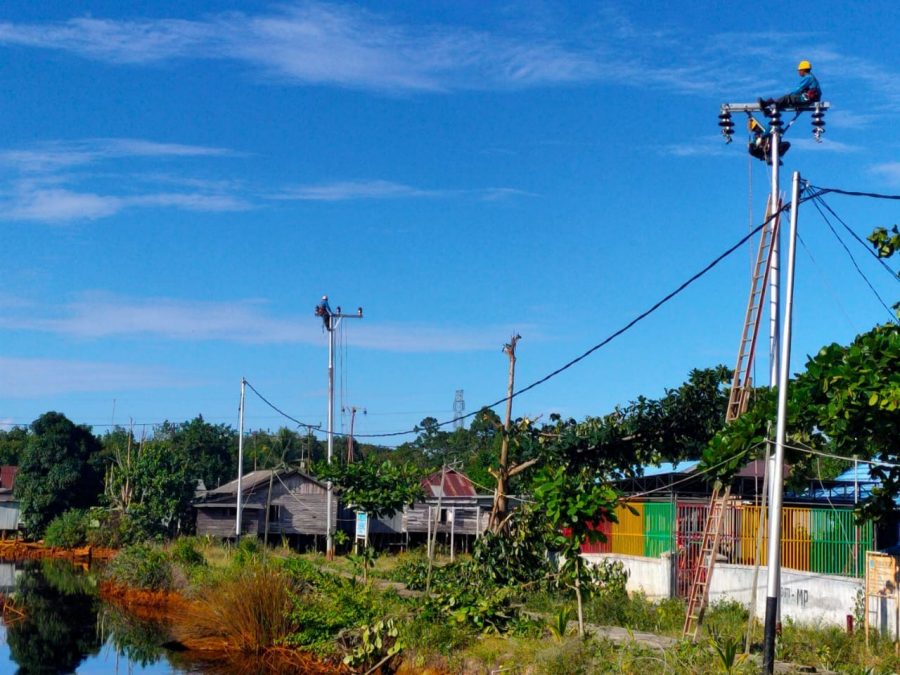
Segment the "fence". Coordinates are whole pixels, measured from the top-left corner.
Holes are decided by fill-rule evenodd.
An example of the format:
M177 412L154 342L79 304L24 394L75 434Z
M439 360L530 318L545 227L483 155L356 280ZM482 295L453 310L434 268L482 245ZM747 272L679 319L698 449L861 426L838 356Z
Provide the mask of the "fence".
M709 507L709 503L679 502L635 502L619 504L615 513L617 522L602 522L597 527L607 540L583 545L583 553L614 553L657 558L666 552L675 552L678 557L676 579L679 595L685 595L689 590L701 546ZM785 507L782 512L782 565L786 568L802 571L858 577L865 574L865 551L874 548L874 530L871 522L858 524L851 509L835 508ZM757 506L734 503L727 507L716 560L722 562L751 565L757 560L757 532L760 527L764 528L758 558L764 565L767 558L768 533L765 513Z

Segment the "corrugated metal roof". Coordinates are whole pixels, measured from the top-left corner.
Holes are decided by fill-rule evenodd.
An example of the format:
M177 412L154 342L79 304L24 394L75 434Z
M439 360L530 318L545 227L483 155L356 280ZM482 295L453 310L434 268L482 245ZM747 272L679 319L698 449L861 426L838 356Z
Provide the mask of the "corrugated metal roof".
M473 497L477 495L474 486L469 478L463 474L453 469L449 469L444 473L443 492L442 496L449 497ZM427 497L436 497L440 495L441 491L442 472L438 471L423 479L421 485Z
M253 471L243 475L241 481L241 487L244 492L261 484L268 482L270 477L273 472L270 470L261 470ZM237 490L237 480L235 480L208 491L205 494L209 496L228 494L236 494ZM320 485L325 485L313 477L296 470L279 471L279 475L283 478L296 473Z
M663 462L656 466L648 465L643 467L643 476L649 477L672 474L684 474L692 472L698 465L700 461L682 461L674 464L670 462Z

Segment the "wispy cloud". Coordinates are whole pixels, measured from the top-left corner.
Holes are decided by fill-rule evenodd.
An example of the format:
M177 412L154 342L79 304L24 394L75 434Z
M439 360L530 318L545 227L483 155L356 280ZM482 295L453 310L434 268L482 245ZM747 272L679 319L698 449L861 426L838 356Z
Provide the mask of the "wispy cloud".
M900 162L887 162L870 167L870 172L884 180L889 184L900 186Z
M290 187L268 195L268 199L287 201L317 201L332 202L358 200L426 198L436 198L471 195L486 201L497 201L518 196L535 196L535 194L520 189L505 187L498 187L463 189L429 189L383 180L366 180L364 181L341 181Z
M106 293L88 293L67 304L44 310L44 315L36 315L31 307L19 312L14 307L0 316L0 327L6 330L47 332L85 340L120 338L135 339L233 342L256 345L301 343L320 344L322 340L321 323L310 316L280 316L273 313L268 303L258 300L237 300L230 302L189 301L164 298L141 299L120 297ZM365 322L353 330L350 342L358 347L401 352L450 352L495 349L498 340L511 331L511 326L492 326L473 328L419 324Z
M514 88L592 82L607 82L689 93L722 91L723 87L751 90L777 83L753 67L741 67L739 60L758 64L760 45L766 44L767 55L780 47L798 49L796 32L758 34L740 33L702 37L635 23L622 12L598 9L588 28L561 30L557 25L519 19L493 30L446 24L418 25L354 5L307 1L281 5L276 11L222 13L201 19L115 20L90 17L52 23L0 23L0 44L65 51L84 58L116 64L149 65L180 59L206 59L244 63L268 78L300 84L320 84L390 92ZM727 55L731 68L721 68L721 58Z
M120 138L102 138L73 141L50 141L36 144L28 148L0 150L0 164L24 172L46 173L58 170L70 169L104 160L128 157L164 158L169 157L175 158L221 156L237 154L227 149L221 148L157 142L142 139Z
M0 219L54 223L105 218L133 208L174 208L193 211L216 212L247 210L252 207L248 199L236 195L233 182L176 177L171 174L158 174L169 178L167 182L158 177L153 182L179 185L182 190L147 191L148 176L136 179L127 172L116 172L124 162L146 159L156 163L172 158L218 157L238 154L223 148L160 142L130 138L101 138L75 141L50 141L23 148L0 150L0 167L5 167L14 177L0 188ZM105 168L98 173L95 166L103 162L113 163L113 171ZM77 170L90 165L93 173L86 174ZM104 179L109 185L101 189Z
M200 212L222 212L246 210L252 208L251 204L241 199L226 195L194 193L159 193L124 196L107 195L56 188L48 189L28 185L17 188L11 197L0 201L0 219L52 223L62 223L80 220L93 220L111 216L130 208L150 208L154 207L175 208Z
M552 12L521 13L492 29L442 23L416 24L388 11L379 12L356 5L309 0L282 3L275 8L252 12L226 12L195 19L116 20L90 17L43 23L0 23L0 45L63 51L86 59L128 66L155 66L185 59L230 62L245 66L260 79L300 85L326 85L390 93L512 89L591 83L608 83L669 93L715 95L728 99L784 92L792 82L791 74L770 58L773 53L784 55L781 64L809 57L826 76L824 88L858 86L878 94L866 114L885 114L900 101L900 77L879 65L825 43L821 34L794 31L740 32L709 34L633 21L626 11L599 7L574 26L557 22Z
M445 195L443 191L422 189L403 184L382 180L371 180L369 181L345 181L299 186L288 188L270 195L271 199L305 201L338 201L368 199L380 199L422 197L435 197Z
M36 358L10 358L0 357L0 386L9 398L30 398L74 393L118 391L183 386L190 386L193 382L165 367L154 367L102 362L76 361Z

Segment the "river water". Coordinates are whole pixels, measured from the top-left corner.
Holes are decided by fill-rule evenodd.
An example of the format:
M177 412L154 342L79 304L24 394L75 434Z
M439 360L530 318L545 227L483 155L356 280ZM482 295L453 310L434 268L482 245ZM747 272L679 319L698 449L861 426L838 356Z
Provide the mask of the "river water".
M150 673L155 674L200 672L184 660L184 655L161 647L169 638L164 624L141 620L120 608L99 600L97 575L62 560L39 560L20 563L0 562L0 592L13 599L13 606L22 609L22 616L7 609L0 625L0 674L18 675L69 673Z

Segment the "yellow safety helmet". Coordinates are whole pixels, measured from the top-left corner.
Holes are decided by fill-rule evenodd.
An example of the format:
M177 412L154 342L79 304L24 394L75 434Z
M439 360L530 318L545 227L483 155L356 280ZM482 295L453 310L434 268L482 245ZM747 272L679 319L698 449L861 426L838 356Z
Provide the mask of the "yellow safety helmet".
M798 65L798 70L811 70L812 68L811 63L807 60L802 60Z

